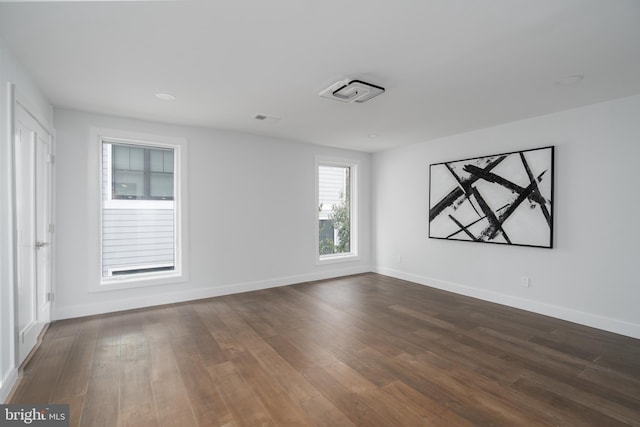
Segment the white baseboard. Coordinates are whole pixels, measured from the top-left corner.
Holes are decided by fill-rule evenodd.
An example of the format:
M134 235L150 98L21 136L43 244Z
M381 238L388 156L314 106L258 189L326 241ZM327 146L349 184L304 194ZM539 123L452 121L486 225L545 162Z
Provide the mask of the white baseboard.
M537 313L631 337L640 339L640 325L622 320L584 312L568 308L500 293L383 267L359 266L291 276L205 288L147 296L139 298L108 301L103 303L56 307L54 311L54 320L94 315L214 297L264 289L375 271L380 274L451 292Z
M2 379L0 386L0 403L6 403L9 396L18 379L18 370L15 368L8 373L6 377Z
M335 269L320 272L298 275L274 278L256 281L232 284L205 288L193 289L177 292L171 292L137 298L116 300L102 303L55 307L53 316L54 320L59 320L114 312L160 305L177 303L239 293L289 285L350 275L371 272L372 266L360 266L354 267Z
M635 338L640 338L640 325L618 319L611 318L532 300L472 287L419 275L382 267L375 267L374 271L380 274L455 293L520 309L576 323Z

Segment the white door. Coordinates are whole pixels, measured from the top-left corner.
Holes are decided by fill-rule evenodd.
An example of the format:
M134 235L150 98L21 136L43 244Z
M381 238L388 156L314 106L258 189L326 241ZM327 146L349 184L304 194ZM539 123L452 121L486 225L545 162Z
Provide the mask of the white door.
M16 255L18 350L18 366L22 363L34 347L43 328L50 320L51 251L50 247L51 237L50 219L51 215L51 136L18 104L15 113L15 163Z

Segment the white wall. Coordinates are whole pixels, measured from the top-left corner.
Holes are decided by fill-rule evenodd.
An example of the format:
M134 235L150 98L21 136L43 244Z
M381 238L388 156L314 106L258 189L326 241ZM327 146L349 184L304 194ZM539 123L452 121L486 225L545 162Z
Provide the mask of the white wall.
M6 47L0 38L0 402L4 401L16 379L16 371L13 354L14 350L15 334L13 314L13 279L12 264L13 256L12 239L11 198L11 150L10 111L8 87L9 82L15 84L16 94L21 101L26 104L38 117L43 123L51 127L51 107Z
M57 139L56 181L57 203L57 224L56 299L54 317L58 319L212 296L371 270L370 161L369 154L298 143L253 135L207 129L169 125L66 110L56 109L54 113ZM99 257L99 248L89 246L86 239L89 233L87 168L90 128L102 128L188 139L189 218L189 281L185 283L104 292L90 293L87 281L90 257ZM317 219L317 204L315 200L315 155L347 158L361 162L360 221L360 260L328 265L316 265L315 226Z
M373 158L374 261L379 272L432 286L545 314L640 338L640 278L637 267L640 257L640 198L638 193L640 150L640 95L431 141L377 154ZM427 238L429 164L550 145L556 145L555 172L555 225L554 250L438 240ZM520 276L531 276L531 288L519 287Z

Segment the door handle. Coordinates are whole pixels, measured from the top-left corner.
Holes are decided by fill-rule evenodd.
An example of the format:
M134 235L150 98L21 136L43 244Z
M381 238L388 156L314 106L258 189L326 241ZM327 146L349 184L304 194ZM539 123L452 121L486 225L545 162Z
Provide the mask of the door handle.
M36 249L39 249L45 247L49 245L49 242L38 242L38 240L35 244Z

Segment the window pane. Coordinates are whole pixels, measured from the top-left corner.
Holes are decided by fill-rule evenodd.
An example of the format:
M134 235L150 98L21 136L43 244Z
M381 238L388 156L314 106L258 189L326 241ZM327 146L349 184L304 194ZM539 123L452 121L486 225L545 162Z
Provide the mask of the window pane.
M164 172L171 173L175 172L174 171L174 154L173 150L169 151L165 151L164 154Z
M334 235L335 231L332 224L330 220L326 219L319 219L319 239L320 244L319 251L320 255L325 255L334 253L335 244L334 243Z
M150 150L150 172L164 172L164 151L160 150Z
M108 277L122 275L128 275L175 269L175 229L173 204L164 208L141 209L133 205L129 208L120 207L116 209L103 208L102 217L102 277Z
M173 199L173 173L150 173L150 197L156 198Z
M144 198L144 173L140 172L124 170L115 170L114 173L114 186L113 184L114 197L121 198L121 197L134 198Z
M351 203L350 196L350 167L341 167L320 165L318 170L319 194L319 255L351 253L351 226L350 209Z
M105 142L103 166L103 186L104 190L102 216L102 277L107 277L171 271L176 270L176 235L174 203L173 149L168 149L145 146L135 146ZM163 172L167 157L171 158L171 172ZM155 200L141 204L139 200ZM107 148L111 146L111 157ZM119 199L116 203L112 203L112 199ZM106 196L112 191L111 197Z
M113 145L113 163L115 169L121 169L128 170L130 169L129 156L129 147L123 146Z
M129 147L129 159L130 165L129 170L144 171L145 167L144 160L144 149L136 147Z
M168 149L106 143L105 147L112 147L112 175L113 183L108 187L112 189L112 197L116 199L160 200L173 200L173 189L174 149Z

